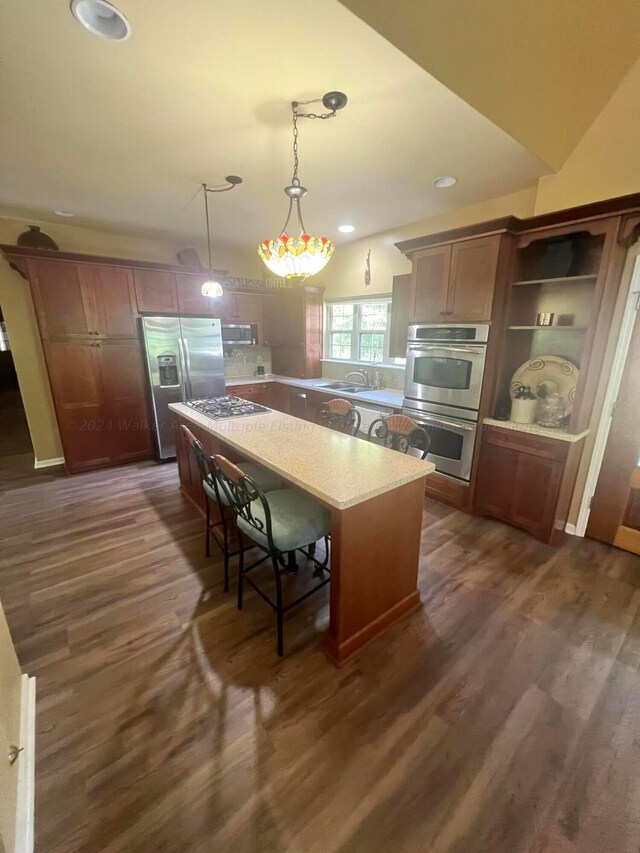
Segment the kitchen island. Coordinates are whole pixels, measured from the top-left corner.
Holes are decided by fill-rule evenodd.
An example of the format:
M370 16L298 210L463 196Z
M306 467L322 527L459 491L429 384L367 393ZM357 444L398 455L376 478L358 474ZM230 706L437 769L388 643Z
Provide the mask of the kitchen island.
M435 469L432 464L276 411L216 421L182 404L171 404L176 422L178 464L183 493L196 504L200 495L189 486L198 480L197 470L179 429L180 423L186 423L202 442L207 452L224 454L233 460L252 460L275 472L290 485L305 492L331 511L331 546L330 623L325 639L325 652L334 663L341 664L394 622L421 606L417 582L425 477Z

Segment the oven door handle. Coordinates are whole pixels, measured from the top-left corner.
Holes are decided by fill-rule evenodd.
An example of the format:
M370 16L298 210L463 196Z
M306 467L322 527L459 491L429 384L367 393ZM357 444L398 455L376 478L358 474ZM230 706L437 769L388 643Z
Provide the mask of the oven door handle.
M438 350L446 352L457 352L481 354L485 352L485 348L481 347L461 346L457 347L447 346L425 345L427 346L410 346L408 351L412 352L429 351Z
M422 421L427 423L427 425L440 426L447 428L457 429L467 431L477 431L477 425L462 423L431 415L421 412L410 415L415 418L418 422Z

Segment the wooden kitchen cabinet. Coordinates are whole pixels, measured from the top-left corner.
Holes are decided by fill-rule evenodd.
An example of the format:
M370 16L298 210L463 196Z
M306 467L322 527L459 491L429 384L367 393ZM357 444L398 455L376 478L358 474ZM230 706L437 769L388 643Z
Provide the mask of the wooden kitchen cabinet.
M490 426L484 431L476 476L474 507L479 514L488 515L525 530L544 542L551 542L564 530L568 505L565 495L571 494L582 449L582 442L569 442L548 437Z
M452 245L451 262L448 291L447 314L448 321L472 322L491 321L492 306L501 238L497 236L458 242Z
M269 383L269 407L286 414L289 414L289 386L279 383L271 382L273 383Z
M451 265L452 245L445 245L426 249L417 252L413 258L410 322L437 322L446 320L448 296L448 288Z
M72 473L93 468L152 456L153 447L152 432L146 400L145 379L139 343L135 340L69 340L57 339L45 342L45 354L67 469Z
M198 274L176 273L176 280L178 307L178 314L190 314L198 316L217 316L215 304L218 300L203 295L201 291L202 284L210 278L207 274ZM217 311L221 311L218 306Z
M242 399L246 399L261 405L269 406L271 397L270 392L270 383L257 383L253 384L241 385L236 386L232 385L226 385L226 392L228 396L236 396Z
M475 322L491 320L491 314L501 236L490 236L427 248L416 252L411 259L413 263L410 308L410 322Z
M123 267L34 260L28 263L29 277L41 334L44 339L55 337L70 338L95 337L137 337L136 323L137 311L132 271Z
M389 347L389 358L406 358L408 326L411 320L411 274L393 276L392 293Z
M176 276L172 272L156 270L134 269L134 281L138 312L143 313L164 313L177 314L179 309Z
M299 286L265 293L263 303L263 344L272 348L272 368L274 373L301 378L313 378L321 376L321 365L323 338L323 298L324 288L308 286Z

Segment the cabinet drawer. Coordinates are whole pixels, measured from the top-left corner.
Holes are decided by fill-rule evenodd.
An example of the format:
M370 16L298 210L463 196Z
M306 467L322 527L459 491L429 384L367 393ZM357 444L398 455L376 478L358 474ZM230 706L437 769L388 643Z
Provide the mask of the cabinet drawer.
M492 445L562 462L566 459L569 445L563 441L514 430L502 429L492 426L484 427L483 436L483 442Z

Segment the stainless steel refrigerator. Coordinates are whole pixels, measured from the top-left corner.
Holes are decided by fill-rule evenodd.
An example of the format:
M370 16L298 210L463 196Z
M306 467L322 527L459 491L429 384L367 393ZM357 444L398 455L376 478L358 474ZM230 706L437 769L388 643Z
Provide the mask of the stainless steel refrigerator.
M220 319L195 317L145 316L140 319L144 345L158 454L160 459L173 458L176 454L173 421L168 405L195 399L225 395L224 367Z

